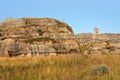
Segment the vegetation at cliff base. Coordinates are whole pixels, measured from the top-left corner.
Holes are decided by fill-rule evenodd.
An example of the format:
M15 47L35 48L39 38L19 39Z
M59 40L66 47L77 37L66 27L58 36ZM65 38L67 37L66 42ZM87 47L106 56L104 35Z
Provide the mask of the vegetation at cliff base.
M120 78L120 63L119 58L120 60L120 56L119 54L103 55L79 55L76 54L72 55L67 55L53 56L41 57L43 56L35 57L19 57L5 58L1 57L0 60L0 80L119 80Z

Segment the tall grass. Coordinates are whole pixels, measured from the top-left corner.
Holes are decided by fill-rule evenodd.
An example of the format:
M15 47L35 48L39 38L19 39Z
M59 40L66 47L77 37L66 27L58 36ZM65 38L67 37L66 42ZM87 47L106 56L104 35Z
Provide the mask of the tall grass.
M1 57L0 60L0 80L119 80L120 78L120 54L102 55L80 55L74 54L76 55L66 55L56 56L38 57L31 57L33 58L25 57L21 57L5 58ZM106 65L109 72L107 74L101 75L93 75L91 74L91 70L96 66L100 66L102 65Z

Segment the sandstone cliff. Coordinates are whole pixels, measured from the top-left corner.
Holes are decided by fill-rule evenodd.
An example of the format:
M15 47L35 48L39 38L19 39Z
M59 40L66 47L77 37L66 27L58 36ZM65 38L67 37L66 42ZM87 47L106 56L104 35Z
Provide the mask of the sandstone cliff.
M0 54L1 56L9 54L8 53L8 51L10 51L9 53L11 53L16 56L24 53L32 53L32 55L41 54L58 53L69 53L74 51L77 52L78 50L78 45L75 39L74 38L74 34L70 26L69 26L65 23L52 18L23 18L17 19L9 18L11 19L6 19L2 22L0 24Z
M80 34L76 34L75 36L77 41L78 41L80 48L81 52L87 54L100 54L104 53L107 54L116 53L120 53L120 34L118 33L119 34L105 33L100 34L88 33L82 33Z

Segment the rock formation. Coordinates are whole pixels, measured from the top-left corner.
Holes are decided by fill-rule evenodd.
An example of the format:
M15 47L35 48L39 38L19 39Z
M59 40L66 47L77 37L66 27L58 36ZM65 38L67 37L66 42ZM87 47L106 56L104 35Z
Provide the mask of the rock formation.
M80 46L80 51L82 49L83 50L84 48L84 51L82 51L83 53L88 54L88 53L93 54L100 54L104 53L107 54L116 53L120 53L120 34L118 33L119 34L105 33L100 34L88 33L79 33L81 34L77 34L75 35L76 39L78 42Z
M40 54L47 55L45 54L55 53L59 54L64 53L66 54L71 52L74 51L78 52L78 45L75 39L74 38L74 34L70 26L69 26L65 23L52 18L23 18L17 19L9 18L11 19L6 19L2 22L0 24L0 55L3 56L9 54L8 51L10 52L10 51L14 53L19 55L27 53L31 53L33 55Z

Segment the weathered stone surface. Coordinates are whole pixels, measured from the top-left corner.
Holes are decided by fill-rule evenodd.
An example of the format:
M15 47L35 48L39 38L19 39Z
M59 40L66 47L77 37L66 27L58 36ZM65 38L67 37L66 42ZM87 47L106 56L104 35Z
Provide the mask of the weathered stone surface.
M80 46L87 45L92 45L88 48L85 49L88 51L88 49L90 54L101 54L106 53L104 54L116 53L120 53L120 34L115 34L109 33L101 34L87 33L83 33L75 35L76 39L78 42ZM83 51L85 52L83 53L88 53L88 52Z
M59 53L65 53L63 52L70 53L68 52L72 49L78 49L78 46L77 41L74 40L74 34L70 26L69 26L65 23L52 18L21 18L17 19L9 18L11 19L7 19L0 23L0 30L1 36L0 34L1 49L4 48L1 52L0 54L7 53L8 50L13 51L18 51L19 54L23 54L27 52L28 53Z

